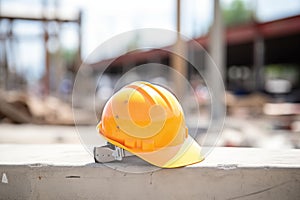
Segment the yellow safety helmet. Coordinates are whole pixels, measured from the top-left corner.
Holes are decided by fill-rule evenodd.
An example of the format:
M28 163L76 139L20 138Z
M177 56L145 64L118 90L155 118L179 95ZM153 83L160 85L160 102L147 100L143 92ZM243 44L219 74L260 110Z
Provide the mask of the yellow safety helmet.
M131 153L156 166L164 168L175 168L201 162L204 158L201 153L201 148L198 144L192 137L188 135L188 130L186 126L182 108L175 96L163 87L146 82L134 82L121 89L109 99L104 108L100 122L97 127L100 134L110 143Z

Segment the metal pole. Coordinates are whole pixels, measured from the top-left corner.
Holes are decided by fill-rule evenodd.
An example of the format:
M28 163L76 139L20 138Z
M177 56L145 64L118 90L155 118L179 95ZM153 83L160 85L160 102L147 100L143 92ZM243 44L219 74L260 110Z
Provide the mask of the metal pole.
M45 66L44 83L44 95L49 95L50 89L50 58L47 45L49 37L47 29L47 23L45 22L44 39L44 43L45 59Z
M44 94L42 95L48 96L50 92L50 57L48 49L48 41L49 37L48 30L48 24L46 20L44 22L44 42L45 60L45 66L44 83ZM47 9L46 9L48 5L48 2L49 1L45 0L43 2L43 15L45 19L47 18L46 13Z

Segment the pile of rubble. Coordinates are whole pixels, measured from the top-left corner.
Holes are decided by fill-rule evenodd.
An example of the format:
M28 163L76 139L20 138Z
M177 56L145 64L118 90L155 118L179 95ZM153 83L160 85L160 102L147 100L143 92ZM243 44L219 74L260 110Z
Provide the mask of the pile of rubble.
M47 124L51 124L70 125L74 124L72 108L69 104L64 102L57 98L51 96L47 97L40 98L26 94L25 93L12 91L8 92L0 91L0 122L15 123L24 123Z

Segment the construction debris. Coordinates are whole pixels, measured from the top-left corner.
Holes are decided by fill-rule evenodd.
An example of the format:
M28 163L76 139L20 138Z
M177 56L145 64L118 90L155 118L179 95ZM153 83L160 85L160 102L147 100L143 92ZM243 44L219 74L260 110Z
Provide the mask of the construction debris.
M7 120L16 123L31 123L33 118L27 104L24 102L20 100L19 101L9 102L4 99L1 96L0 98L0 120L6 119Z
M4 121L14 123L24 123L47 124L53 124L70 125L74 124L73 119L73 115L71 106L67 103L63 102L57 98L51 96L47 97L40 98L33 96L20 92L8 92L0 91L0 121Z
M255 93L243 96L238 96L231 93L232 92L227 91L226 94L227 111L229 115L238 116L261 116L263 113L263 109L264 105L268 102L270 102L270 100L266 95L259 93Z

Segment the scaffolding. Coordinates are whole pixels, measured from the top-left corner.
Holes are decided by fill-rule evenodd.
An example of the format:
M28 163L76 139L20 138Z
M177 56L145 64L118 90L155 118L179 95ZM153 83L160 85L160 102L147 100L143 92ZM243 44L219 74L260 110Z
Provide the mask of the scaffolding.
M51 59L49 47L49 39L54 38L59 39L62 24L71 23L75 24L77 26L78 46L76 59L74 60L73 69L71 69L72 73L76 73L81 62L81 52L82 34L81 30L82 24L82 13L80 10L75 16L69 17L59 17L58 6L56 5L55 9L50 13L48 9L48 1L42 1L43 8L41 13L39 16L35 15L29 11L27 14L21 14L17 12L13 13L6 13L0 10L0 25L4 20L7 23L3 23L6 27L0 31L0 48L2 52L0 62L0 72L1 70L0 84L2 84L4 89L8 89L9 82L17 80L9 80L10 74L10 69L12 67L8 61L8 54L12 55L12 60L18 59L13 50L14 41L18 41L20 36L16 35L14 31L14 26L16 21L23 21L40 22L42 25L42 35L38 35L39 38L43 38L44 66L45 68L43 78L43 95L47 96L51 93L50 81L51 71L50 73L51 63ZM58 29L53 30L53 24L57 25Z

